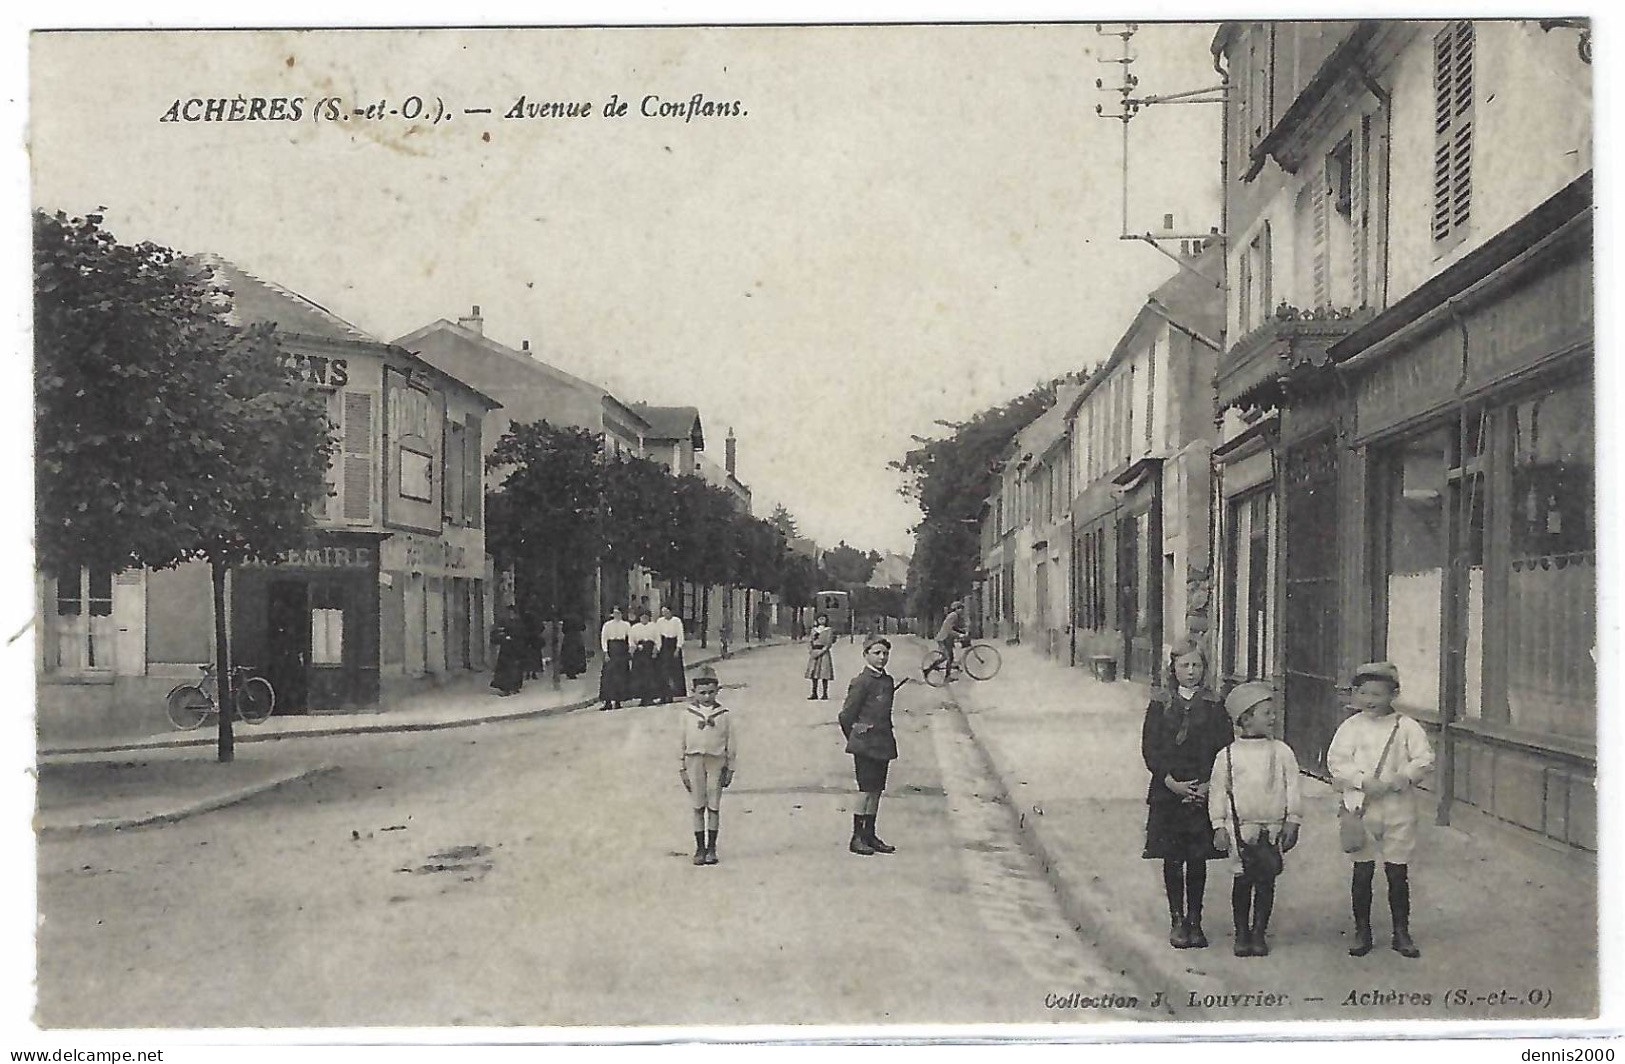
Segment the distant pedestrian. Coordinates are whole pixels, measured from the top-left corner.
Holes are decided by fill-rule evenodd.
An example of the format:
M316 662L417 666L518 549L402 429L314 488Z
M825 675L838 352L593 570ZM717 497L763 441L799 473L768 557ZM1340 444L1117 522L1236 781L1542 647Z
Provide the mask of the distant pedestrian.
M808 661L804 671L804 678L810 679L812 686L808 700L828 699L828 684L834 677L832 658L832 649L836 641L836 633L829 625L827 616L819 614L810 635Z
M674 698L681 699L687 695L687 684L683 653L685 633L682 620L674 615L668 605L661 605L659 619L654 623L659 642L656 657L660 703L667 704Z
M659 638L647 608L638 612L636 623L631 626L630 636L632 656L630 665L631 687L630 697L638 697L640 706L651 706L662 694L662 685L656 662L656 656Z
M1417 785L1426 778L1435 757L1421 724L1394 709L1401 682L1397 667L1388 661L1359 665L1352 677L1352 700L1357 712L1343 721L1335 733L1327 752L1327 766L1344 808L1359 818L1364 843L1348 855L1353 863L1350 888L1356 940L1348 953L1364 957L1373 947L1371 912L1376 861L1383 862L1391 920L1393 949L1409 959L1421 956L1408 927L1411 908L1408 862L1415 845L1419 817Z
M615 607L601 629L600 640L604 658L601 668L600 695L603 710L618 709L631 694L630 655L631 626L627 623L621 607Z
M719 685L715 671L709 665L700 667L693 680L693 698L680 715L680 778L690 798L696 850L693 859L695 865L718 864L717 839L719 830L721 791L731 785L737 758L735 733L726 709L716 702Z
M523 686L529 649L528 644L514 614L505 614L500 622L493 627L490 638L495 654L493 675L490 686L498 691L499 696L506 697L519 692Z
M1268 683L1251 682L1238 685L1225 699L1225 709L1234 724L1238 737L1217 756L1211 770L1209 813L1215 848L1232 854L1232 907L1235 927L1234 954L1240 957L1266 956L1269 952L1267 932L1275 898L1275 881L1284 866L1284 854L1295 846L1300 832L1302 799L1298 765L1290 746L1271 737L1276 714L1273 692Z
M853 756L856 782L859 795L859 812L854 815L849 851L861 855L894 853L896 848L879 839L876 829L878 810L891 762L898 756L892 721L893 703L897 687L886 670L892 645L884 637L873 636L864 645L865 667L851 682L837 721L847 741L845 751Z
M1143 859L1160 860L1171 925L1168 943L1175 948L1205 948L1209 944L1202 925L1207 862L1224 856L1214 848L1208 808L1210 777L1216 756L1232 739L1231 725L1218 694L1205 686L1209 669L1206 651L1198 641L1184 639L1172 646L1162 687L1153 690L1142 728L1142 758L1150 773Z
M560 651L560 671L570 680L586 672L587 662L583 636L583 625L580 618L572 616L563 621Z

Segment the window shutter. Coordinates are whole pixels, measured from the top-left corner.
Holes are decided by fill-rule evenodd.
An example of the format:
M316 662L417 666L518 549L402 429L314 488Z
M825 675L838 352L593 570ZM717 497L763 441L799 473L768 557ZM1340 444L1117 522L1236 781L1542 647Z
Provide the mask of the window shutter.
M1349 162L1350 204L1351 302L1356 307L1365 306L1369 301L1367 297L1367 263L1368 229L1367 178L1370 124L1370 116L1362 115L1351 142Z
M1313 305L1317 308L1327 306L1330 302L1330 267L1328 251L1328 169L1323 159L1313 175L1312 229L1313 259L1312 275L1313 293Z
M1260 234L1261 252L1260 276L1254 279L1254 284L1261 296L1260 303L1259 325L1269 320L1273 309L1272 260L1272 234L1269 222L1265 221Z
M1239 333L1244 336L1251 332L1255 325L1262 323L1253 321L1252 274L1252 259L1251 246L1243 249L1238 261L1238 302L1240 314Z
M1441 240L1461 231L1470 220L1473 111L1473 24L1467 20L1449 25L1435 37L1435 131L1433 239Z
M469 527L479 528L482 524L483 490L483 458L480 420L478 415L470 415L464 433L465 463L465 488L466 494L465 511Z
M342 511L344 520L349 523L367 523L372 519L373 425L373 396L367 393L344 392L343 495Z

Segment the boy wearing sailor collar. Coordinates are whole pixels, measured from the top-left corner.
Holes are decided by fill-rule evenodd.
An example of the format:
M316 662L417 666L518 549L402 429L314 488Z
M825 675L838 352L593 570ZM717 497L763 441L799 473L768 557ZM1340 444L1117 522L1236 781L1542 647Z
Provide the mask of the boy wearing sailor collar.
M693 697L680 714L680 776L691 801L696 849L693 861L694 865L717 864L716 841L719 828L721 790L731 784L736 760L736 744L727 709L716 702L719 685L715 671L709 666L702 666L691 681Z

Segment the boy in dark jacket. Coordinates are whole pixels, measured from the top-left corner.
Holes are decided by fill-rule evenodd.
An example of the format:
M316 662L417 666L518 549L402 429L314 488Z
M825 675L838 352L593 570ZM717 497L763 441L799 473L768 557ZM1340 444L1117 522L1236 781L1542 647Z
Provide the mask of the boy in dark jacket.
M898 756L892 725L892 708L896 687L885 669L891 649L890 641L880 636L871 636L864 645L865 668L851 681L838 721L847 740L846 751L854 756L856 783L860 794L859 813L854 814L849 852L862 855L894 853L896 848L881 841L876 833L876 819L890 761Z

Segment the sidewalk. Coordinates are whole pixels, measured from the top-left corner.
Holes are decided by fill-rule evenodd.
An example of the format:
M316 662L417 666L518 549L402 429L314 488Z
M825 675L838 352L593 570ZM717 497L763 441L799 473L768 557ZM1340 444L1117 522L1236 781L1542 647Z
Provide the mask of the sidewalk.
M520 693L503 699L488 687L489 674L474 674L433 691L419 693L382 709L351 713L275 716L259 726L235 724L236 761L223 766L213 759L217 735L212 723L190 733L172 730L144 737L82 741L69 745L42 746L38 751L36 832L42 840L161 824L216 809L336 767L317 751L290 759L263 745L271 740L316 736L435 730L564 714L597 706L598 675L592 671L555 689L549 679L529 681ZM718 649L693 647L684 661L689 670L721 659ZM792 642L786 637L731 647L730 657Z
M1149 688L1129 682L1098 683L1085 671L1022 646L1000 647L1004 665L993 681L953 683L952 694L1017 816L1026 842L1044 865L1070 919L1116 964L1146 987L1166 991L1177 1018L1193 1020L1502 1020L1593 1016L1598 1010L1596 866L1592 856L1558 849L1482 820L1469 831L1426 824L1412 868L1412 929L1424 956L1410 961L1389 949L1385 886L1379 869L1373 912L1377 948L1366 958L1350 958L1349 862L1339 849L1334 794L1326 783L1304 776L1304 834L1278 884L1269 958L1236 958L1231 952L1230 876L1225 862L1210 863L1204 923L1211 947L1177 951L1167 944L1168 918L1158 862L1142 860L1146 776L1138 744ZM1251 993L1263 998L1225 999Z

